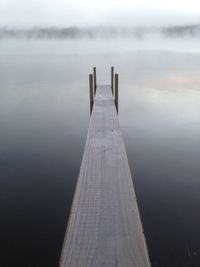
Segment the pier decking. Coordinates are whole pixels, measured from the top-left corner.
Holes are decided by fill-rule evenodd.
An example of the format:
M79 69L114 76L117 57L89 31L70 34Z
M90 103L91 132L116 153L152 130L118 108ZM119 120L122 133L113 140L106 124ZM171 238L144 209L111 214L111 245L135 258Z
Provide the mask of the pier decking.
M60 267L98 267L102 266L109 267L146 267L150 265L146 244L140 219L138 208L127 157L121 132L113 94L110 86L97 86L84 153L69 220L61 256L60 263Z

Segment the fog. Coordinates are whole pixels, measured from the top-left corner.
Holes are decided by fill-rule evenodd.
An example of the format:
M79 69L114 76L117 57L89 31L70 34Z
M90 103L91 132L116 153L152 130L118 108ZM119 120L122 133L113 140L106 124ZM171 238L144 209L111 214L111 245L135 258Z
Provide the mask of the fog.
M142 40L140 39L153 38L157 37L164 38L199 38L200 36L200 24L195 25L176 26L160 27L99 27L67 27L63 28L55 27L36 27L28 29L15 29L4 27L0 28L0 39L10 39L14 38L23 39L68 39L94 39L98 38L105 39L121 38L125 39L130 38L137 39Z
M166 1L156 0L137 0L133 1L129 0L108 0L95 0L97 1L87 0L83 1L79 0L28 0L0 0L0 15L1 19L0 26L17 27L22 27L20 28L37 26L46 27L52 26L63 27L68 27L74 25L79 27L82 26L97 26L101 25L106 26L133 26L135 25L140 26L177 25L194 24L199 23L200 15L200 3L194 0L189 1L171 0Z

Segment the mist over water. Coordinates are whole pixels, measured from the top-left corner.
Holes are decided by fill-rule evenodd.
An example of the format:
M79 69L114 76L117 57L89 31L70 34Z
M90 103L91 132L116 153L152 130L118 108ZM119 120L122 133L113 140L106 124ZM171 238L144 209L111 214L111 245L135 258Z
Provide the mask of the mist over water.
M200 24L177 25L177 26L172 25L170 26L162 26L158 23L153 26L144 26L142 23L141 26L132 26L128 24L124 25L123 24L116 26L94 26L80 27L76 26L62 27L45 27L19 28L0 27L0 39L64 39L115 39L121 38L125 39L130 38L141 40L139 39L150 38L156 36L162 38L168 38L172 39L181 38L200 38Z
M143 39L102 39L94 40L1 40L0 47L0 200L1 221L0 266L58 266L59 258L74 190L80 167L89 121L89 99L88 76L93 66L97 67L98 83L110 83L110 65L115 66L120 78L119 117L123 133L142 220L151 260L153 266L175 267L186 266L199 266L200 258L200 235L199 231L200 219L199 213L200 205L200 169L199 165L200 151L200 78L199 74L200 64L200 51L198 39L165 39L156 36Z

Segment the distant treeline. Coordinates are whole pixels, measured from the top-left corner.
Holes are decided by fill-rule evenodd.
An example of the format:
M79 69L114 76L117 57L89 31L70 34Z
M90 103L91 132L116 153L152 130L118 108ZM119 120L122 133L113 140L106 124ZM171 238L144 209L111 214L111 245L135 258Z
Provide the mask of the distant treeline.
M153 34L158 35L158 34L164 37L193 37L200 36L200 24L198 25L181 26L161 27L147 27L125 28L103 27L92 27L88 28L72 27L61 28L57 27L36 27L29 29L13 29L4 27L0 28L0 39L16 38L37 39L66 39L95 38L127 38L131 37L135 38L140 39Z

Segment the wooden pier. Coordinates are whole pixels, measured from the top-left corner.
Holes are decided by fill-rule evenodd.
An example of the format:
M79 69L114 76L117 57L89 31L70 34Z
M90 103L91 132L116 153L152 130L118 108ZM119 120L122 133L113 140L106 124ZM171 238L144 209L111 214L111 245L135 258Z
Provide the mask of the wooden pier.
M91 118L83 157L78 180L72 206L60 260L60 267L145 267L150 266L149 258L139 213L134 189L127 157L118 118L118 96L118 83L118 76L114 77L112 69L112 80L111 85L96 85L96 81L92 80L93 76L90 76ZM95 80L96 78L96 68L95 70Z

